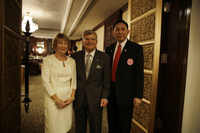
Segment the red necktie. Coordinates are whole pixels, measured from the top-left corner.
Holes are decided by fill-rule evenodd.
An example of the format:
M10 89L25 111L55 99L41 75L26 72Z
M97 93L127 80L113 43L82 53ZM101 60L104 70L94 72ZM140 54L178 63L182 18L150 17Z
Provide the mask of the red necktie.
M120 57L121 51L121 44L119 44L118 47L117 51L115 55L115 58L113 64L112 74L111 77L113 82L117 81L116 80L116 71L118 63Z

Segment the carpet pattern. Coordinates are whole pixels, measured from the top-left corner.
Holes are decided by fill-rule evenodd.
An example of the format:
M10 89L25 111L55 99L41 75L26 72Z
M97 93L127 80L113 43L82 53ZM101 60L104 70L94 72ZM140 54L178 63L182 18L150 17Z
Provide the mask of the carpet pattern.
M30 102L28 113L25 112L25 110L24 103L21 104L21 133L43 133L45 132L44 127L45 123L44 122L44 95L45 91L42 85L42 80L40 75L38 76L29 76L29 96L32 101L33 102ZM103 108L102 121L102 128L101 132L104 133L108 133L108 126L107 117L106 108ZM73 116L72 126L71 130L67 133L75 133L75 126L74 113ZM21 87L21 94L23 95L25 92L25 84L22 84ZM87 128L87 133L89 133L89 125ZM22 97L21 99L23 102L24 97Z

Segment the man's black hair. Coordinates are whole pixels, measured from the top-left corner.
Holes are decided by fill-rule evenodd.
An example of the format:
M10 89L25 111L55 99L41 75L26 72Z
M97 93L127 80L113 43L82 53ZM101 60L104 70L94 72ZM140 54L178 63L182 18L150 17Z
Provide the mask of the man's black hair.
M124 23L126 26L128 30L128 24L123 20L119 20L115 22L113 26L113 31L114 29L116 24L120 23Z

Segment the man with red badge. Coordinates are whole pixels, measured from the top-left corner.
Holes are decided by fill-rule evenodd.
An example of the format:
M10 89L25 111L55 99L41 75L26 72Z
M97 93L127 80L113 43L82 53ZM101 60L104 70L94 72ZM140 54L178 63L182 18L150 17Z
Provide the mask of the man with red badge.
M136 107L140 105L142 101L141 100L143 96L144 77L143 66L144 62L143 61L143 50L142 46L136 43L129 41L127 37L130 31L128 29L128 24L123 20L118 20L113 27L113 34L116 38L117 42L107 47L105 51L110 57L112 74L111 75L111 92L109 102L107 107L108 111L108 115L109 133L130 133L133 110L133 106Z

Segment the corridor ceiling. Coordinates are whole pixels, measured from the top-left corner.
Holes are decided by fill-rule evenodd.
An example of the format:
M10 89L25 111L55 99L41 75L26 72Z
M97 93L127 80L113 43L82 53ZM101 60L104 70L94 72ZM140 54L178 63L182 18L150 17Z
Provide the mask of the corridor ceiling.
M39 30L36 31L31 35L38 38L52 38L59 32L67 34L70 38L70 40L73 40L80 39L82 34L84 30L91 29L95 28L95 27L106 19L126 4L128 3L128 0L21 0L23 1L22 6L22 20L24 15L27 15L27 12L30 12L30 16L33 18L33 22L39 25Z

